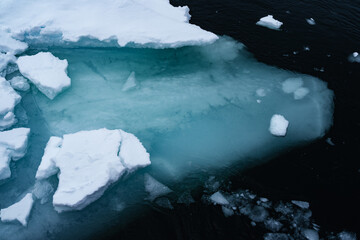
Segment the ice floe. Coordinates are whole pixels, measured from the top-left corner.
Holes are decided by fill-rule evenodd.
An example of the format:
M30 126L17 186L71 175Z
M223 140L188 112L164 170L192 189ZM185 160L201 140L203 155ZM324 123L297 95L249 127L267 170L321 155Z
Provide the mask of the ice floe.
M9 165L11 160L15 161L21 159L26 153L27 149L28 137L31 129L25 128L16 128L14 129L0 132L0 180L2 180L10 177L11 173Z
M278 30L279 30L283 23L275 19L274 19L272 15L268 15L266 16L261 18L256 24L257 25L269 28L269 29Z
M315 25L316 23L314 19L313 18L310 18L306 19L306 22L310 25Z
M26 226L34 201L31 193L27 193L20 201L6 208L0 210L0 217L2 222L7 222L18 221L24 226Z
M3 31L0 28L0 52L7 53L14 55L19 54L25 51L28 47L29 46L25 43L17 40L11 37L11 35L9 32ZM5 3L1 2L3 3L0 3L0 6Z
M210 196L210 200L214 202L215 204L226 205L230 203L228 201L219 191Z
M270 125L269 129L270 133L276 136L285 136L286 134L289 123L289 121L285 119L285 117L279 114L274 114L276 115L273 115L270 121Z
M149 155L136 137L122 131L118 130L99 129L99 130L76 132L78 133L64 135L63 138L56 137L52 137L47 144L43 158L36 174L36 179L41 180L50 177L58 172L59 184L53 198L53 203L55 210L59 212L71 210L78 210L82 209L100 197L108 187L112 183L116 181L123 175L126 170L132 170L137 167L142 167L150 164Z
M40 52L35 55L18 57L17 64L22 75L29 79L39 90L49 98L52 99L66 88L70 87L71 83L70 79L67 75L67 70L68 64L67 60L61 60L48 52Z
M168 0L126 0L120 1L106 0L102 1L90 0L85 0L77 2L69 0L57 1L35 0L30 2L25 0L0 1L0 25L7 29L9 29L13 36L30 41L39 41L47 44L62 43L66 41L74 42L79 41L83 37L94 40L94 39L110 43L115 42L121 47L129 43L142 44L152 44L156 46L162 47L166 46L173 47L185 45L194 45L212 42L217 39L216 35L201 29L201 28L188 22L190 18L188 7L173 7ZM17 7L21 4L21 8Z

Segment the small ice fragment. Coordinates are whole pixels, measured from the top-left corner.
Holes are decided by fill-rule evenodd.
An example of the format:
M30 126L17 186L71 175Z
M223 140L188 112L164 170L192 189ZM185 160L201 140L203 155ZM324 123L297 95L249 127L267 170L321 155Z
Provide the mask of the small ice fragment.
M162 197L157 199L156 198L155 202L157 205L163 208L171 209L175 209L174 208L171 203L169 199L164 197Z
M308 88L302 87L300 88L298 88L294 93L294 98L295 100L299 100L303 98L310 92Z
M251 221L251 224L254 228L256 225L257 224L253 221Z
M283 233L268 233L264 235L264 240L292 240L294 239L287 234Z
M34 201L31 193L26 194L19 202L18 202L12 205L7 208L1 209L0 214L1 221L5 222L9 222L17 220L18 221L24 226L28 225L27 224L27 221L31 211L33 204Z
M54 189L50 183L48 181L44 180L45 181L36 181L32 192L35 198L39 199L41 204L47 203L50 199L54 190Z
M233 215L234 215L234 211L231 209L227 207L223 206L222 205L222 210L225 217L229 217Z
M351 62L355 62L360 63L360 56L358 52L354 52L349 56L348 60Z
M358 52L354 52L352 55L354 56L352 57L356 57L354 58L358 57L359 53Z
M256 94L260 97L262 97L266 96L266 92L265 89L261 88L260 88L256 90Z
M310 51L310 48L308 46L304 46L304 51Z
M267 210L264 207L260 206L254 206L251 210L251 211L248 216L249 216L250 219L255 222L263 222L268 216L269 215Z
M260 19L256 24L257 25L269 28L269 29L278 30L279 30L283 23L275 19L274 19L272 15L268 15Z
M152 201L159 197L167 194L171 192L172 192L172 190L163 184L158 181L148 174L145 174L145 189L149 194L148 200Z
M331 138L327 138L326 141L329 145L334 146L335 146L335 145Z
M277 114L276 114L272 116L269 129L270 133L276 136L285 136L286 134L289 123L284 117L284 116Z
M302 87L303 83L303 82L302 78L288 78L290 79L286 79L282 84L282 90L286 93L292 93L294 92L301 87Z
M229 203L227 199L226 199L219 191L215 193L210 196L210 200L216 204L223 205L228 205Z
M305 238L309 240L319 240L319 233L318 235L317 231L310 229L306 229L302 230L302 233Z
M260 201L263 202L268 202L270 200L266 199L268 198L260 197Z
M122 92L123 90L124 92L134 88L137 86L137 80L136 82L135 72L131 72L131 73L124 84L122 88Z
M9 81L12 87L16 90L22 91L26 91L29 90L30 86L26 79L25 78L21 76L16 76L18 77L15 77L10 80Z
M306 22L310 25L315 25L316 23L314 19L312 18L308 18L310 19L306 19Z
M309 204L309 203L304 201L292 200L291 202L295 205L303 209L308 209L310 205Z
M276 220L272 218L267 219L264 223L265 227L269 230L273 232L277 232L282 228L283 224Z

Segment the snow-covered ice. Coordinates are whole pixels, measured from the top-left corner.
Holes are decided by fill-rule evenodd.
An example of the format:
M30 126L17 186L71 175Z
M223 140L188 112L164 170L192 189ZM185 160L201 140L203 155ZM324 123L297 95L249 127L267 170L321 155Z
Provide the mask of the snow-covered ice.
M0 215L1 221L6 222L18 221L24 226L26 226L34 202L33 197L31 193L27 193L21 200L6 208L0 210Z
M17 120L16 119L14 113L14 109L16 105L20 102L21 98L21 97L11 86L9 82L4 79L5 78L0 77L0 130L3 130L8 128L15 124Z
M256 24L260 26L266 27L270 29L277 30L279 30L283 23L275 19L274 19L272 15L268 15L266 16L261 18Z
M21 159L26 153L27 149L28 137L31 129L25 128L16 128L14 129L0 132L0 180L2 180L10 177L11 175L9 164L11 160L15 161Z
M20 76L16 76L9 80L9 82L13 88L13 89L21 91L25 91L29 90L30 86L28 82L24 77Z
M285 119L285 117L279 114L274 114L276 115L273 115L270 121L270 125L269 129L270 133L276 136L285 136L286 134L289 123L289 121Z
M48 52L40 52L35 55L18 57L17 64L22 75L29 79L39 90L49 98L52 99L66 88L70 87L71 83L70 79L67 75L67 70L68 64L67 60L61 60Z
M149 195L148 199L151 201L152 201L161 196L163 196L168 194L173 191L168 187L158 181L148 174L145 174L144 178L145 190Z
M25 51L28 47L27 43L22 42L15 39L11 37L11 35L9 32L3 31L0 29L0 52L4 52L13 55L19 54ZM1 2L3 3L0 3L0 6L5 3Z
M75 42L87 38L91 40L98 40L112 44L114 42L121 46L131 43L140 44L150 44L161 47L167 46L172 47L187 45L195 45L199 44L210 43L217 39L216 35L210 32L206 31L195 25L189 23L190 16L188 7L173 7L168 0L125 0L121 1L105 0L101 1L93 0L87 0L77 1L65 0L61 1L35 0L30 2L26 0L9 0L0 2L0 25L10 30L13 36L30 41L38 41L47 44L63 43L65 41ZM17 7L21 4L21 8Z
M223 205L228 205L229 203L229 202L219 191L215 193L210 196L210 200L216 204Z
M297 100L303 99L306 95L310 92L308 88L302 87L298 88L298 89L294 91L294 99Z
M38 180L45 179L58 172L59 184L53 198L53 203L55 210L59 212L71 210L78 210L82 209L94 201L101 197L110 184L117 181L127 169L132 170L137 167L142 167L150 164L149 156L140 142L132 135L119 130L98 129L100 130L85 131L64 135L63 138L56 137L52 137L47 144L43 158L36 174ZM121 154L124 150L126 154Z

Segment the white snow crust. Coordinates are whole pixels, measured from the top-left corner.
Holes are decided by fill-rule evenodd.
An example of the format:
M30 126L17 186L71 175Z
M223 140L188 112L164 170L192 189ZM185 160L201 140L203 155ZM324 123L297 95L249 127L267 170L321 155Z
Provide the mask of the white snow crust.
M161 47L174 47L186 45L194 45L207 43L215 41L218 37L214 34L204 30L197 26L189 23L190 16L188 7L173 7L168 0L82 0L78 1L66 0L35 0L31 1L25 0L8 0L6 1L0 1L0 25L9 30L13 36L19 39L39 40L41 42L53 43L57 41L64 42L76 42L83 37L107 42L116 41L119 46L124 46L129 43L141 44L152 44Z
M261 18L256 24L257 25L269 28L269 29L278 30L279 30L283 23L275 19L274 19L272 15L268 15L266 16Z
M66 88L70 87L71 81L67 74L66 70L68 66L67 60L61 60L48 52L41 52L37 54L30 56L23 56L18 58L17 63L20 72L27 78L44 94L49 98L52 99Z
M289 123L285 118L284 116L277 114L276 114L272 116L269 129L270 133L276 136L285 136L286 134Z
M138 167L143 167L150 164L149 154L146 151L138 139L133 135L120 130L98 129L100 130L85 131L64 135L63 138L55 137L50 138L40 165L36 174L38 180L45 179L58 172L59 184L57 189L53 197L53 203L55 210L59 212L71 210L80 210L99 198L104 192L110 184L116 181L123 175L126 170L133 170Z
M3 130L10 127L11 126L16 123L16 121L14 113L14 109L16 105L20 102L21 98L21 97L11 86L9 82L4 79L5 78L0 77L0 130Z
M6 222L18 221L24 226L26 226L34 201L31 193L27 193L20 201L12 205L7 208L1 209L0 214L1 221Z

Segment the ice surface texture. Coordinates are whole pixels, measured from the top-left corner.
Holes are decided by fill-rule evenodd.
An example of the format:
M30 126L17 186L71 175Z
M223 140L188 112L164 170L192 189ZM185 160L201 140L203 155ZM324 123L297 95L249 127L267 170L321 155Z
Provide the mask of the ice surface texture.
M149 154L146 151L138 139L133 135L120 130L114 130L100 129L91 131L82 131L77 133L64 135L63 138L55 137L51 137L46 147L45 152L40 165L36 174L36 179L41 180L50 177L58 172L59 184L57 189L53 197L53 204L56 211L60 212L70 210L78 210L82 209L100 197L111 183L115 182L123 175L126 170L132 171L139 167L143 167L150 164Z
M21 97L11 86L9 82L4 79L5 78L0 77L0 130L3 130L12 126L12 125L16 123L16 121L14 113L14 109L16 105L20 102L21 98Z
M71 79L67 76L66 71L68 64L66 60L61 60L48 52L40 52L35 55L31 56L23 56L18 58L17 63L19 70L23 76L27 77L31 82L35 84L40 91L45 94L48 98L52 99L58 94L71 85Z
M40 42L47 45L58 44L62 44L65 42L77 42L83 37L89 39L93 39L106 42L109 44L123 46L129 43L141 44L142 45L147 44L160 47L173 47L177 46L202 44L212 42L217 39L217 35L203 30L199 27L188 23L190 17L188 7L174 7L170 5L168 0L87 0L78 1L66 0L35 0L30 2L26 0L9 0L0 2L0 26L9 29L12 35L20 39L24 39L28 42L31 41Z

